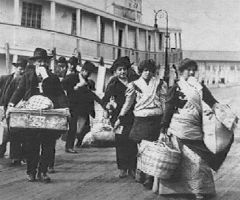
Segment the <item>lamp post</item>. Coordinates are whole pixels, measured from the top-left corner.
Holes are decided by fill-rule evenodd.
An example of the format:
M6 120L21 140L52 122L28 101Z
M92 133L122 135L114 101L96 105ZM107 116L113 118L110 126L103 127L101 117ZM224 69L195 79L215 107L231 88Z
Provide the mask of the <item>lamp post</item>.
M160 13L164 14L164 15L166 19L166 25L165 42L165 66L164 75L164 79L168 84L169 80L169 74L168 57L168 42L169 38L168 27L168 12L165 10L161 9L157 11L155 9L154 11L155 15L154 20L154 26L156 29L156 30L158 29L157 18L158 14Z

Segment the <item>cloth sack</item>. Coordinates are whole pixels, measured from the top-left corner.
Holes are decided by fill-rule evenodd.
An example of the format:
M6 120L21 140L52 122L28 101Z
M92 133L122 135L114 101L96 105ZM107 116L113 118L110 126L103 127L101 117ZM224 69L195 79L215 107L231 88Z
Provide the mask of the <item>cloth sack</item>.
M230 107L230 106L222 104L217 104L215 109L216 117L228 130L234 130L238 122L238 118L232 111Z
M206 146L211 152L215 154L225 149L229 144L230 143L234 133L235 123L232 116L233 115L225 114L229 112L225 110L223 106L216 107L215 111L215 115L209 106L207 104L203 103L202 124L203 122L203 140ZM237 118L234 119L237 120Z
M181 153L179 149L174 148L174 147L171 143L161 142L162 143L155 142L151 142L143 139L139 146L139 150L137 158L137 168L145 173L158 178L163 179L169 179L174 173L177 167L180 162L181 157Z
M96 126L92 128L92 130L85 135L82 142L82 147L111 147L115 145L115 134L113 131L111 126ZM102 123L99 124L103 125Z
M35 95L33 96L26 102L24 106L25 106L25 109L38 110L43 109L41 110L46 109L53 109L54 107L53 102L48 98L41 95Z

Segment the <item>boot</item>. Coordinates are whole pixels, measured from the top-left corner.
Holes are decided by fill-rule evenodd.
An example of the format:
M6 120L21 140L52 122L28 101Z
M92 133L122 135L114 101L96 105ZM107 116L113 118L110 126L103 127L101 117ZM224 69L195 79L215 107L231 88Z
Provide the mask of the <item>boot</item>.
M132 177L134 180L135 178L136 171L133 169L128 169L128 176Z
M120 170L119 174L119 178L123 178L127 177L127 170L125 169L120 169L119 172Z
M141 170L137 169L135 175L135 181L139 183L143 183L145 179L145 175Z
M151 190L153 186L153 177L149 175L146 174L146 177L144 182L143 185L146 189Z

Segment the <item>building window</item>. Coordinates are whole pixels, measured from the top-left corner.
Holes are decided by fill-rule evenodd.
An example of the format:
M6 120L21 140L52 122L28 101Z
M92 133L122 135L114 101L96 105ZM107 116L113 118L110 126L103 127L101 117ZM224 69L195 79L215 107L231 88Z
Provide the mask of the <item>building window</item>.
M100 34L100 42L104 43L105 41L105 24L101 19L101 23Z
M159 50L162 50L163 44L163 34L161 33L159 33Z
M41 20L42 10L42 6L38 4L29 3L27 2L23 2L22 13L21 25L27 27L37 28L40 29L41 27Z
M152 36L148 35L148 51L151 51L151 37Z
M76 35L76 13L72 13L72 26L71 33L72 35Z
M233 72L235 70L235 66L230 66L230 68Z

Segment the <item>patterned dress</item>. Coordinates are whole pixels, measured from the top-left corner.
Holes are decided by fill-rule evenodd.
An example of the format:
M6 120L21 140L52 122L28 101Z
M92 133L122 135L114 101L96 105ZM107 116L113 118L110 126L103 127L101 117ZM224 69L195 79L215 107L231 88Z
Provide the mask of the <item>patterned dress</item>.
M171 89L168 95L166 105L166 110L162 122L162 126L167 129L168 127L168 134L173 135L172 139L174 144L179 146L182 153L182 161L171 180L160 180L155 178L153 190L158 192L160 194L194 194L215 195L215 186L211 169L207 160L203 158L202 154L195 149L200 149L201 152L209 153L206 148L203 142L203 137L201 115L201 101L207 99L206 101L211 108L216 101L207 88L200 85L193 85L182 79Z

